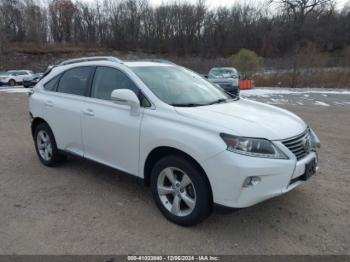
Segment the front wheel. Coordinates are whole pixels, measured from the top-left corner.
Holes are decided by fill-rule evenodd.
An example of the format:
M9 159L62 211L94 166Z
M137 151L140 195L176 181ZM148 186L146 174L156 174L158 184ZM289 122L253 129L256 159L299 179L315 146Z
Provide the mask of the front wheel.
M158 161L153 168L151 176L151 187L153 197L158 207L165 217L175 223L184 226L189 226L197 224L204 220L210 214L212 205L210 190L209 186L204 174L201 171L194 163L186 158L178 156L167 156Z

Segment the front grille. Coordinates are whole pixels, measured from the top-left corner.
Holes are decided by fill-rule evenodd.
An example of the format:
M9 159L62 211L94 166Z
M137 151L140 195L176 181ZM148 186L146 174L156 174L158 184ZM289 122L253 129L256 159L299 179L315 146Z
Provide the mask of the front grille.
M310 151L311 147L311 142L309 130L308 128L306 131L299 135L295 137L282 141L283 144L296 156L297 160L301 159L307 155ZM306 143L307 140L307 145Z
M219 85L220 87L225 89L226 88L231 88L232 86L232 84L220 83Z

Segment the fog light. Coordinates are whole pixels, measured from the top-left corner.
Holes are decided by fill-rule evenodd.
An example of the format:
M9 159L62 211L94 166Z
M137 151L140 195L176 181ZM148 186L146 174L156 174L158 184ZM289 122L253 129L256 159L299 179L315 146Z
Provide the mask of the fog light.
M243 184L243 188L244 187L254 186L257 185L259 182L260 184L261 178L257 176L253 176L251 177L247 177L244 182Z

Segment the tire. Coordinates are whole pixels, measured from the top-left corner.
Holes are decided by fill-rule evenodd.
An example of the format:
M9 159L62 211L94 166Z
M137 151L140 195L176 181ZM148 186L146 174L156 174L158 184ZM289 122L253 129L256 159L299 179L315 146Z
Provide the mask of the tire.
M51 167L59 165L66 157L66 156L59 153L54 136L49 126L45 123L40 123L36 128L34 134L34 142L36 151L40 161L45 165Z
M167 156L159 160L152 169L150 183L151 181L151 189L153 197L159 209L167 219L181 226L192 226L201 222L210 215L212 208L212 203L210 187L204 174L192 161L184 157L174 155L170 156Z
M16 81L12 79L10 80L9 81L9 85L11 86L15 86L16 85Z

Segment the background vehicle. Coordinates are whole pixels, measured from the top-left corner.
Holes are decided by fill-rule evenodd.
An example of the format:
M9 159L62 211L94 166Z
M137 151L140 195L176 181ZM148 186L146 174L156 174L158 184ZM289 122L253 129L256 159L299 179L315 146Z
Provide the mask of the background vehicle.
M186 226L193 225L202 221L210 214L214 206L223 206L227 208L239 208L251 206L264 200L290 191L316 173L317 159L315 148L319 141L314 132L297 116L287 111L269 105L238 98L233 98L192 71L174 64L158 62L125 62L115 58L96 57L69 60L53 68L34 88L29 100L32 133L37 154L41 162L48 166L55 166L65 159L65 151L106 165L143 179L151 188L154 200L165 217L178 224Z
M0 71L0 86L4 85L3 84L1 81L1 77L8 75L9 74L5 71Z
M4 75L0 76L0 80L1 84L6 85L14 86L18 84L22 84L23 82L23 78L27 77L31 77L33 74L33 72L29 70L9 70L11 71L7 71Z
M207 77L210 82L217 84L227 92L232 95L237 96L239 96L240 89L239 88L239 75L236 69L232 67L220 67L218 68L212 68L209 72Z
M35 86L39 81L42 78L43 74L44 73L36 73L29 77L24 77L23 79L23 83L22 83L25 88L27 88Z

